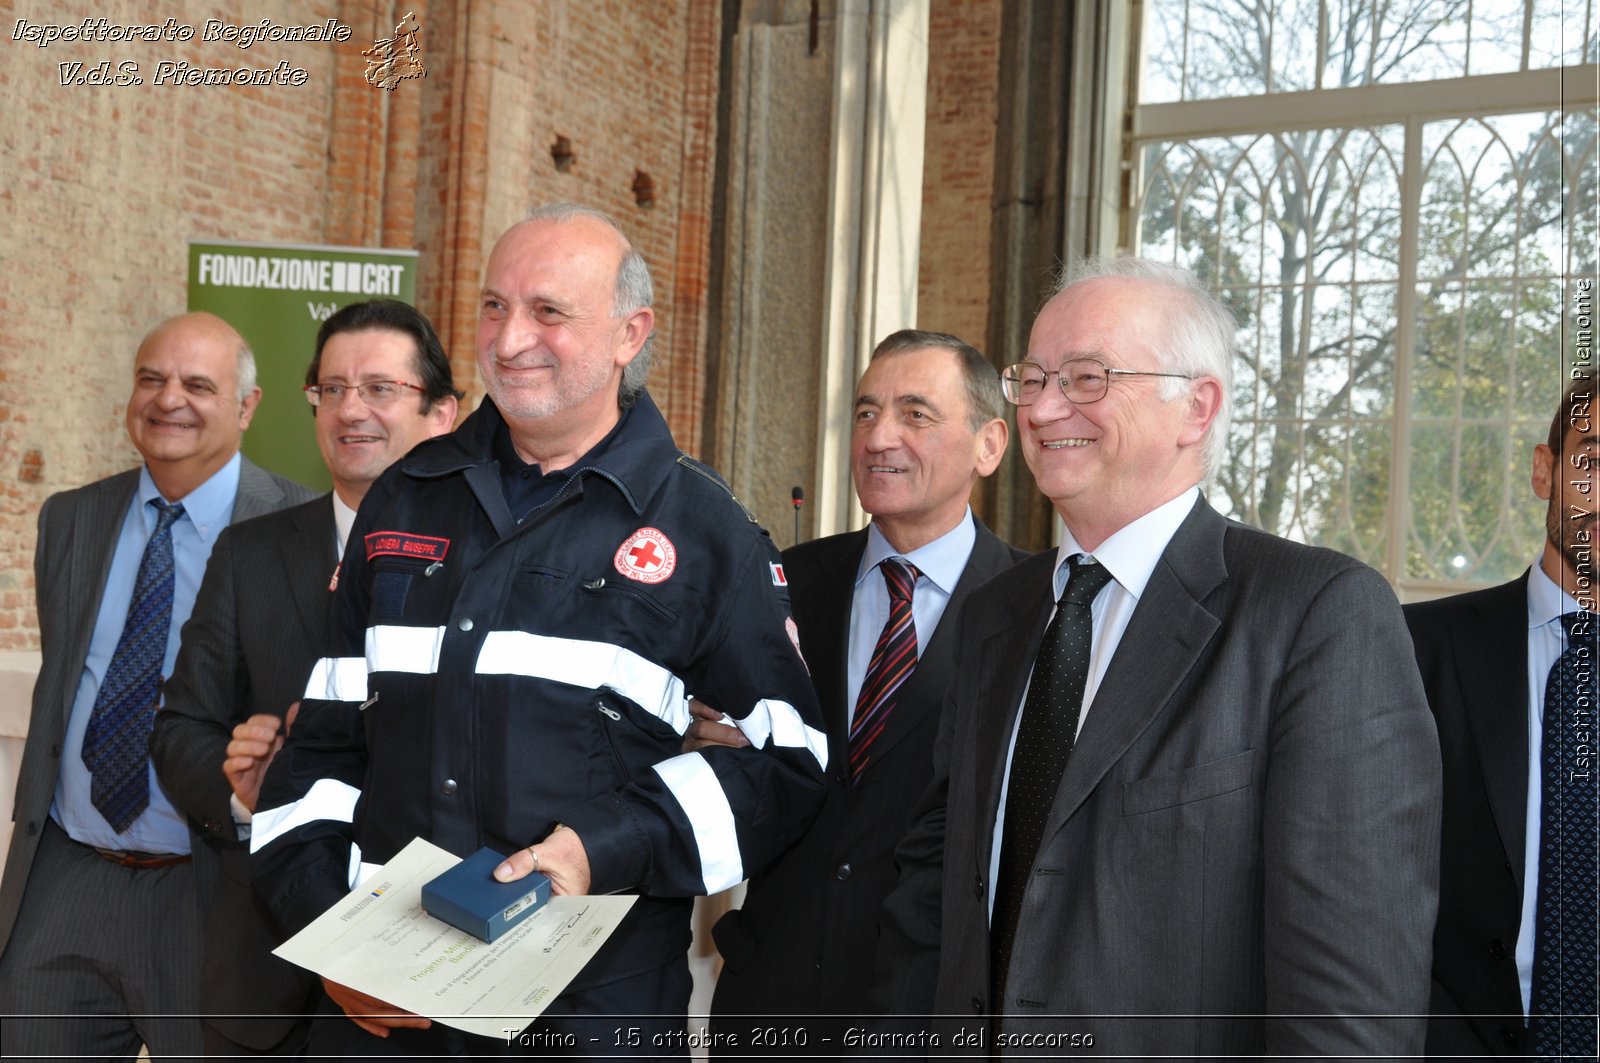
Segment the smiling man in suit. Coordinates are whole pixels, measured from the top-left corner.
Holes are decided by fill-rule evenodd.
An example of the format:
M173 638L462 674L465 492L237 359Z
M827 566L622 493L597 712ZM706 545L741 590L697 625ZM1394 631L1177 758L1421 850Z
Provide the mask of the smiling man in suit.
M144 461L140 467L49 498L41 509L35 556L35 586L43 654L16 799L15 825L0 891L0 1008L4 1055L82 1058L136 1055L142 1040L156 1056L199 1054L198 990L201 922L186 825L148 763L147 742L162 675L169 675L212 545L228 523L267 513L311 497L310 490L260 470L237 452L260 398L252 353L238 332L213 314L191 313L164 321L137 348L125 427Z
M970 512L969 497L978 480L996 469L1008 441L998 373L977 350L949 334L903 329L880 342L856 390L851 448L852 476L869 527L791 547L783 556L798 634L823 709L830 748L827 799L815 824L773 869L751 881L744 907L724 915L713 934L726 963L712 1002L718 1032L769 1026L776 1017L805 1016L805 1043L788 1046L814 1054L838 1048L845 1024L865 1003L881 902L896 881L892 850L909 824L912 805L929 780L939 705L950 677L955 609L975 586L1026 556L997 539ZM695 736L742 741L732 727L701 721Z
M349 304L322 323L306 378L318 443L335 488L327 496L231 527L217 540L152 737L152 762L177 807L188 816L200 896L207 901L201 998L207 1057L291 1053L301 1045L318 997L314 976L269 954L277 942L264 907L251 890L248 865L248 829L261 779L328 635L328 611L337 563L362 498L379 474L418 443L452 428L458 399L447 357L428 319L412 306L392 299Z
M1130 1058L1283 1055L1380 1057L1420 1053L1436 885L1440 777L1436 739L1395 597L1378 574L1346 556L1293 543L1220 517L1198 492L1225 454L1234 321L1191 273L1133 258L1087 265L1038 314L1024 361L1001 374L1028 466L1065 525L1060 549L1025 560L973 592L962 609L932 784L898 853L902 878L887 903L874 1007L941 1039L937 1051L1106 1053Z
M1547 442L1533 448L1531 481L1536 496L1547 502L1546 540L1536 564L1517 579L1497 587L1405 607L1443 751L1445 787L1439 918L1434 940L1433 988L1427 1046L1430 1056L1523 1055L1593 1059L1596 1048L1596 792L1594 778L1595 665L1597 660L1595 538L1600 435L1595 426L1594 380L1585 374L1569 387L1552 421Z

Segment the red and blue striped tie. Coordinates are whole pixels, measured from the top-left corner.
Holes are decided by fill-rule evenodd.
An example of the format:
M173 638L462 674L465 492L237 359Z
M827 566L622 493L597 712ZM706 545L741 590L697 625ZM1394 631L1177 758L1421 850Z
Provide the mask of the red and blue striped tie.
M918 656L917 638L912 606L913 588L920 573L913 565L887 558L879 565L889 594L890 604L888 619L879 637L862 683L849 733L849 756L852 786L856 784L870 760L870 747L882 731L895 704L895 694L916 667Z

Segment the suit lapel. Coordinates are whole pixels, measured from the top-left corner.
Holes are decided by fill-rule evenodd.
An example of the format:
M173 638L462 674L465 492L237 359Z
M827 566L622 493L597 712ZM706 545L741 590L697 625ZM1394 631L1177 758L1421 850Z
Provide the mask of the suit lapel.
M334 548L336 534L331 496L324 496L309 507L300 507L295 515L296 532L281 541L279 547L292 598L304 629L313 641L318 643L326 629L330 596L328 586L338 560Z
M1055 565L1054 551L1040 554L1017 566L1020 594L1002 604L1015 608L987 608L968 629L980 646L976 658L982 670L974 689L985 703L978 707L974 739L977 801L974 810L979 866L987 864L1007 753L1026 683L1053 605L1051 576Z
M865 530L818 544L795 560L785 554L794 610L800 626L805 660L821 705L825 730L829 738L830 766L847 763L847 656L854 578L867 539Z
M1505 595L1479 605L1481 619L1456 631L1452 654L1467 718L1474 735L1490 806L1520 893L1525 875L1526 810L1529 757L1528 741L1527 644L1527 574L1523 579L1507 586Z
M1084 722L1058 791L1043 835L1047 839L1060 829L1168 702L1219 627L1219 621L1199 602L1227 578L1221 545L1227 522L1200 499L1163 553L1119 643Z
M822 652L819 656L817 689L821 692L827 732L832 738L831 762L848 766L848 648L855 573L867 538L864 532L848 547L820 560L823 566L818 583L819 595L815 600L822 623L819 630L825 632Z
M240 476L232 518L234 523L275 511L283 505L284 492L271 476L246 458L241 456Z
M940 711L954 660L956 619L960 605L973 589L1010 563L1010 550L979 523L973 549L928 644L919 648L919 664L897 694L895 706L882 732L873 744L873 758L865 770L869 773L895 745L914 732L927 717Z
M106 481L106 490L91 490L85 497L82 510L67 530L69 537L69 577L71 592L67 598L73 613L71 626L76 644L68 659L82 662L86 660L122 524L137 490L139 470L135 469ZM75 672L62 687L62 710L70 713L71 702L76 693L79 676Z

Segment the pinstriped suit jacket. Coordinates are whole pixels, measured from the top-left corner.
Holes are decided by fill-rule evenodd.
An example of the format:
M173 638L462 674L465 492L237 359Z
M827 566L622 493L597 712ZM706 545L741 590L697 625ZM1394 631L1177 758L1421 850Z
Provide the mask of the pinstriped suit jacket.
M15 799L14 827L0 890L0 953L9 942L57 782L61 750L72 702L80 679L112 559L118 529L137 490L138 468L48 498L40 511L34 564L36 601L44 656L33 694L29 731ZM309 489L261 469L243 458L233 517L236 522L311 498Z
M295 1016L313 1010L320 990L311 973L270 955L279 940L250 884L247 843L238 840L229 805L230 788L220 769L234 725L257 713L281 715L302 696L308 674L328 641L329 582L337 563L332 498L326 494L312 501L232 526L217 539L193 613L182 634L182 647L152 734L151 752L160 780L177 807L189 816L198 894L206 908L200 1010L223 1037L258 1050L271 1049L291 1033Z

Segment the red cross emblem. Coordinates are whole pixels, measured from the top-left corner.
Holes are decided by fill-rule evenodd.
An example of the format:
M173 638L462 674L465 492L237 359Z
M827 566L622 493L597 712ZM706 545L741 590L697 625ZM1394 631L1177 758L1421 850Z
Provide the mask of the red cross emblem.
M614 556L614 566L620 574L630 579L648 584L660 583L672 575L676 566L676 551L669 539L657 528L645 527L636 531L623 542Z

